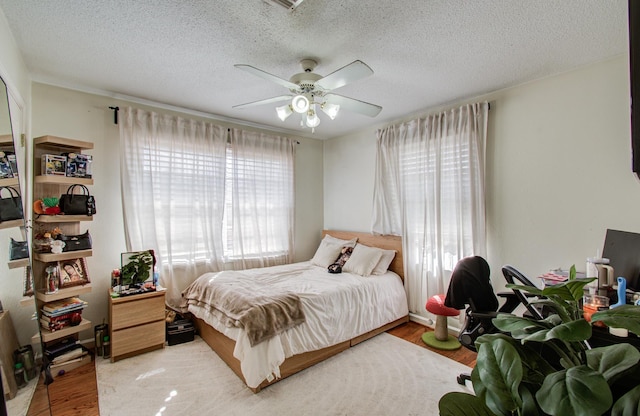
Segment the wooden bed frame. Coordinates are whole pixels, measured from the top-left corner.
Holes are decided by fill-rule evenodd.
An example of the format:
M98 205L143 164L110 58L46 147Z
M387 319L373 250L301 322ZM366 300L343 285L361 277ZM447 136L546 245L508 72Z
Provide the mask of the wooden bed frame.
M378 328L347 341L318 350L295 355L286 359L280 366L281 377L270 382L266 380L255 388L250 388L255 394L263 388L320 362L376 335L409 321L408 315L395 321L386 324ZM328 234L334 237L347 240L358 237L358 242L365 245L377 247L389 250L396 250L396 255L389 268L404 280L402 248L401 238L397 236L380 236L367 233L342 231L323 230L322 237ZM227 337L200 319L194 317L194 321L199 334L205 341L234 372L245 382L241 369L240 361L233 356L235 341Z

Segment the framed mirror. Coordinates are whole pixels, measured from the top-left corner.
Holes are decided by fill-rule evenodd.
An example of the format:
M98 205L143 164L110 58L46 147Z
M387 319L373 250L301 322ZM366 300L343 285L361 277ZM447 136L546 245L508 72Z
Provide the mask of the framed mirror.
M36 388L41 384L38 360L42 352L39 336L39 325L35 318L36 304L32 289L32 278L30 270L28 239L24 218L27 211L24 205L28 199L26 195L25 166L24 151L14 139L19 135L12 130L12 122L8 90L4 81L0 77L0 208L4 211L4 207L14 208L13 202L19 201L23 218L16 218L16 213L6 216L0 211L0 282L0 377L2 378L3 410L10 416L27 414Z

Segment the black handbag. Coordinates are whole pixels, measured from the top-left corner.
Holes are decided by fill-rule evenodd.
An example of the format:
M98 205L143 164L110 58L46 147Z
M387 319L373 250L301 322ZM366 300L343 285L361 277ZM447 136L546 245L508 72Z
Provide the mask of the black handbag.
M9 221L14 220L23 219L23 210L21 198L19 192L15 188L8 186L0 187L0 222L5 221ZM9 192L9 197L2 197L2 191L6 188Z
M56 239L65 242L65 245L62 250L63 252L83 250L87 250L92 248L92 244L91 237L88 230L85 233L78 235L73 236L69 235L59 234Z
M91 216L96 214L96 209L95 198L90 193L86 186L78 184L74 184L68 188L65 194L62 194L59 200L59 207L62 213L69 215L86 215ZM75 194L73 193L76 187L78 187L82 190L82 194Z
M10 251L9 256L11 261L15 260L24 259L29 257L29 253L27 241L17 241L10 237Z

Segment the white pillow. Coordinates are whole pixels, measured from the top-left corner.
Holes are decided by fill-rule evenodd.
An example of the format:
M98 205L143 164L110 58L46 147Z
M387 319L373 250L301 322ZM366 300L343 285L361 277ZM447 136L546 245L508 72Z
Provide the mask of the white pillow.
M382 251L379 249L370 247L360 244L356 244L350 257L344 265L343 268L343 272L347 272L357 274L365 277L370 275L382 256Z
M323 241L326 241L332 243L341 244L342 247L355 247L355 246L357 242L357 237L350 240L345 240L334 237L328 234L326 234L323 239Z
M321 242L316 252L311 260L311 264L326 268L330 265L334 263L341 253L342 248L345 246L353 247L356 243L356 239L350 240L342 240L326 235Z
M380 275L386 273L388 269L396 254L396 250L391 250L379 249L382 253L381 257L378 263L372 272L372 274L376 275Z

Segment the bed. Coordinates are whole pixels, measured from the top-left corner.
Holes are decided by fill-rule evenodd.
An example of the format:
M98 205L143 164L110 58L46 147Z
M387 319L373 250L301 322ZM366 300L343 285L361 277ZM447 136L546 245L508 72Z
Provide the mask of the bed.
M223 278L225 272L204 274L182 293L189 311L192 315L199 334L205 341L255 394L265 387L343 351L378 334L408 321L408 310L406 296L403 285L403 261L401 239L396 236L378 236L366 233L324 230L322 234L323 240L314 258L307 262L237 272L239 277L267 282L269 287L281 286L295 293L304 319L299 323L296 309L289 318L288 325L281 327L280 332L263 340L247 328L230 325L226 315L222 317L217 309L209 305L194 294L205 282ZM339 240L353 242L349 253L356 249L360 255L363 251L396 252L391 263L384 263L381 258L371 275L358 274L367 273L344 264L344 272L337 274L330 273L317 260L326 239L331 243ZM353 308L353 303L362 304L363 308ZM286 308L295 309L289 303L284 302ZM350 263L355 265L355 250Z

